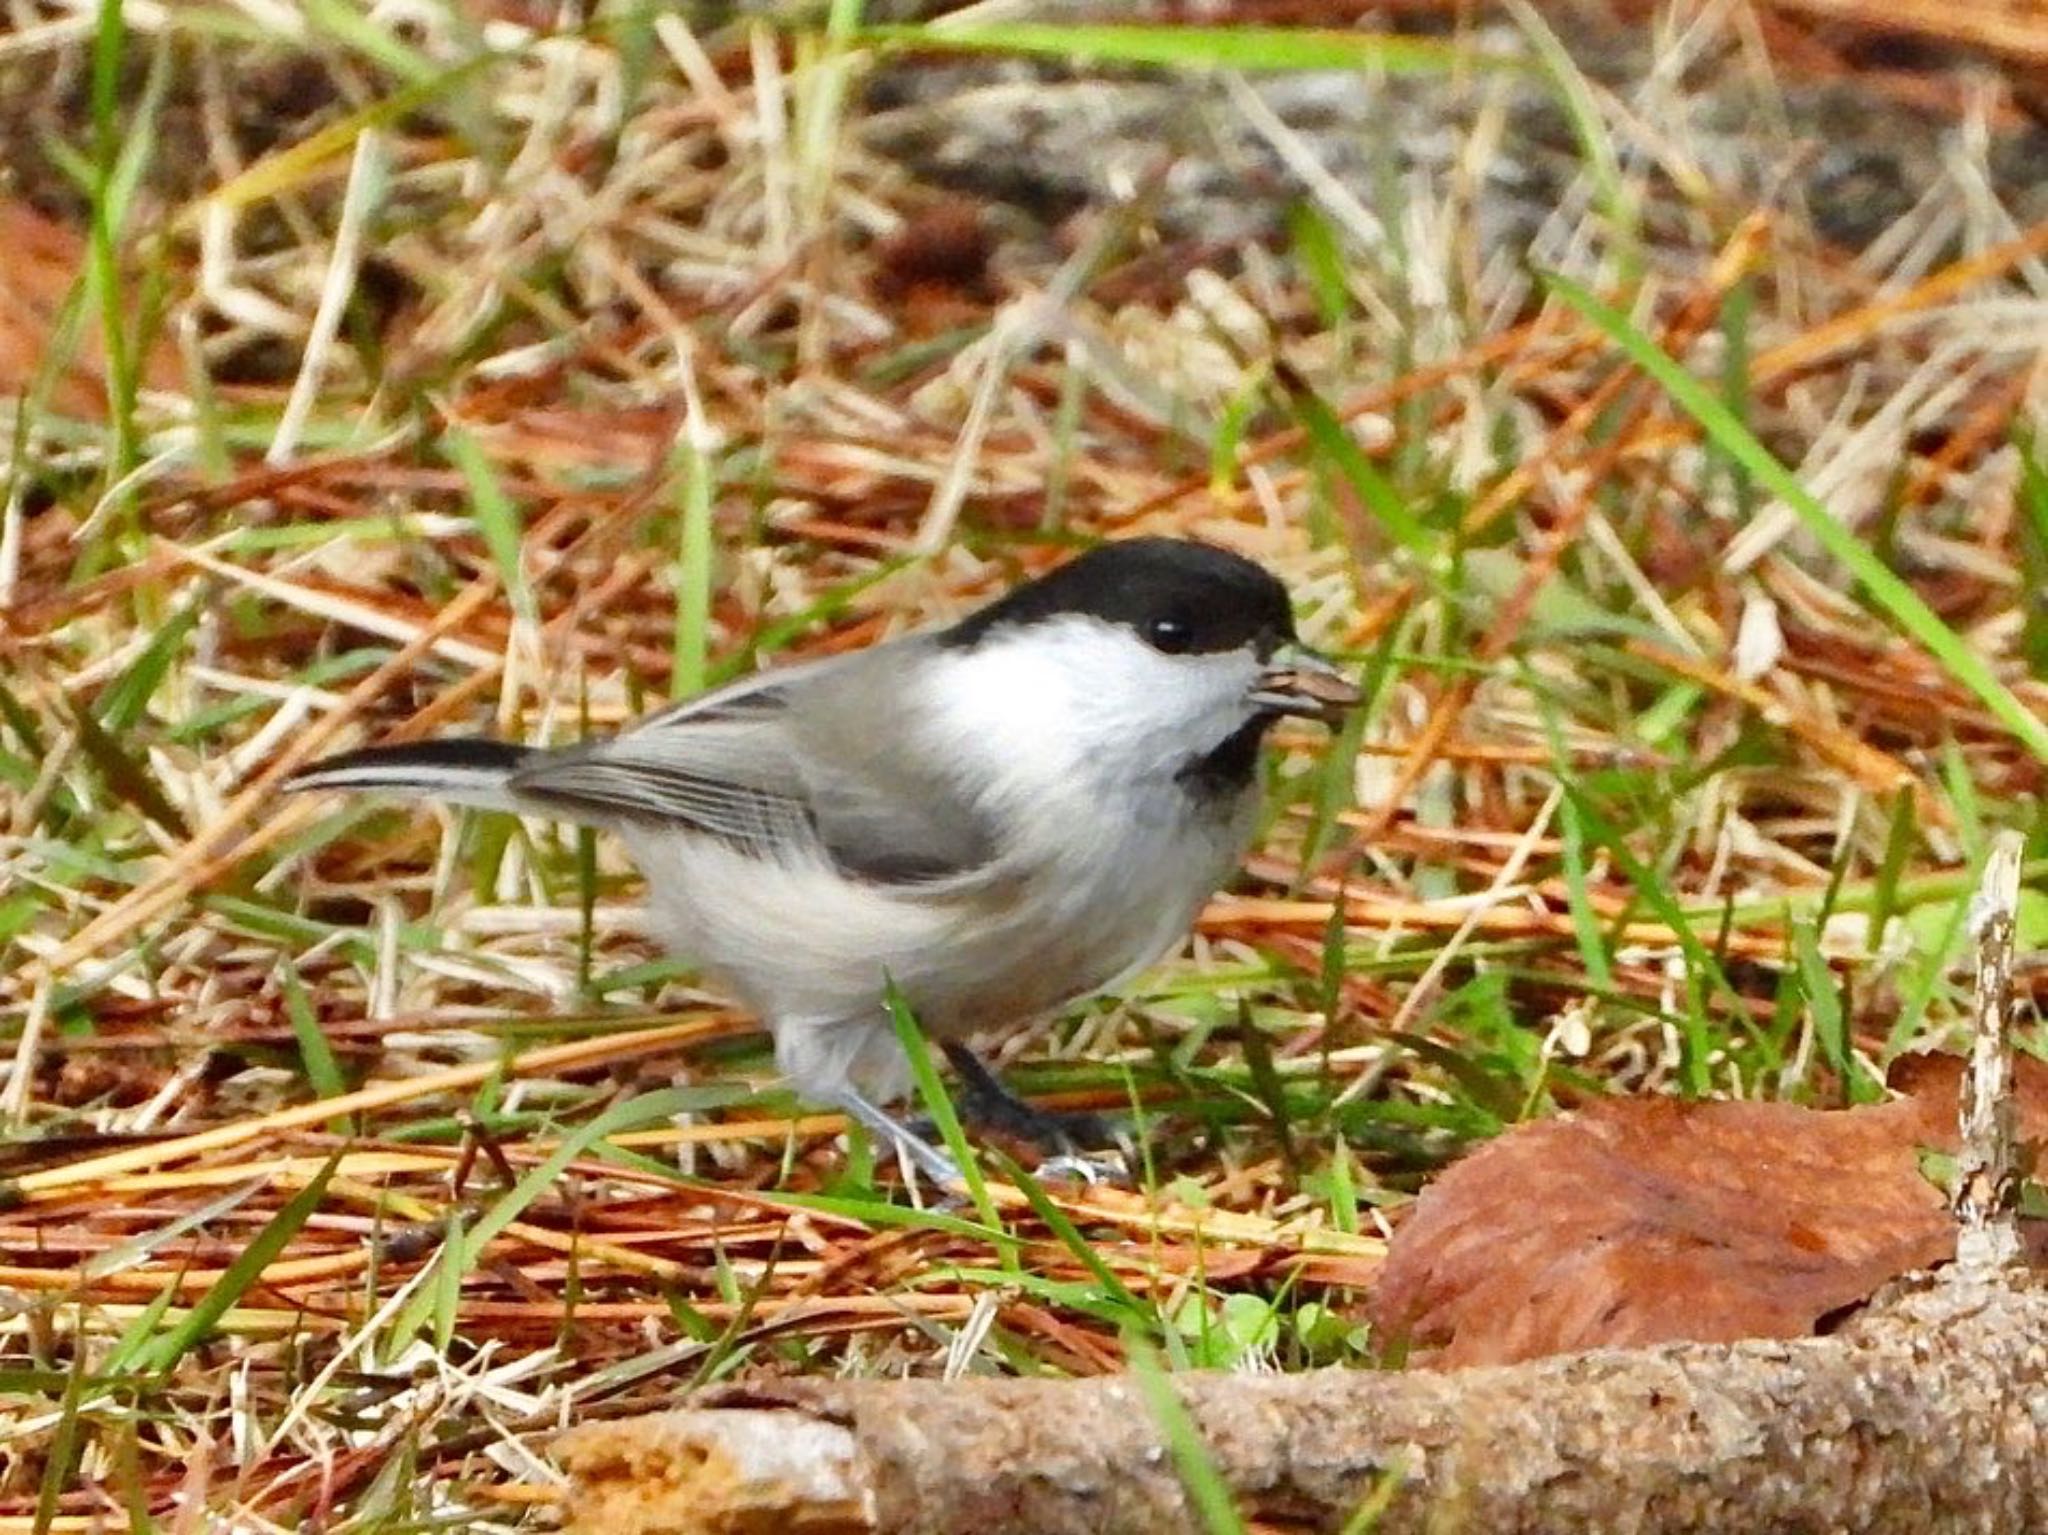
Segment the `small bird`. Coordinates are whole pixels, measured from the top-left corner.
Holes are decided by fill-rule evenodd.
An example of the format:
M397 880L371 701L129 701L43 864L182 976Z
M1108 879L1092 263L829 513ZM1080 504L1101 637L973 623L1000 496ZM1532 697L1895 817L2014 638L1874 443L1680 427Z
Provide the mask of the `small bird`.
M885 1110L910 1090L910 1073L886 1001L891 984L956 1067L973 1103L1042 1139L1046 1119L1008 1094L964 1041L1021 1027L1128 980L1178 945L1208 898L1238 865L1256 828L1259 747L1281 716L1335 720L1359 695L1333 663L1299 644L1285 586L1257 563L1211 546L1163 537L1105 543L947 627L751 676L647 716L616 736L550 749L472 738L373 747L330 757L291 776L287 790L377 790L586 823L615 832L645 876L657 936L756 1013L772 1032L778 1065L801 1096L845 1111L943 1185L959 1179L951 1159Z

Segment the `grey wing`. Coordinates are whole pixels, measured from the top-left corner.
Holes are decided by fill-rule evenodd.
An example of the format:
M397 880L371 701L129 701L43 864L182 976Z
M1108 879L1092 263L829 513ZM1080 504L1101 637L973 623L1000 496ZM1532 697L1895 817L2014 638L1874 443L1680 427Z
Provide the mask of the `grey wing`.
M927 762L899 725L860 703L872 651L751 678L662 712L617 737L545 754L511 778L514 795L536 807L598 822L673 822L765 856L822 856L853 877L888 883L932 881L967 873L989 862L995 841L984 819Z

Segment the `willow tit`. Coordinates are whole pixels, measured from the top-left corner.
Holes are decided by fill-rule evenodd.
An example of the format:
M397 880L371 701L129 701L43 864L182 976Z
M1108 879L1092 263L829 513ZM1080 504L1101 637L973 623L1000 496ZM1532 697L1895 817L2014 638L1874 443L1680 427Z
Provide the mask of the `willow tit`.
M548 750L473 738L376 747L327 758L290 778L288 790L378 790L587 823L615 832L647 879L656 935L757 1013L773 1033L778 1064L801 1095L843 1109L942 1183L958 1179L950 1160L884 1111L911 1083L885 1000L891 982L975 1091L1017 1108L962 1041L1022 1026L1131 978L1180 943L1203 904L1238 865L1256 826L1260 742L1280 716L1332 719L1359 695L1330 662L1299 645L1285 587L1257 564L1213 547L1161 537L1104 544L946 628L756 675L657 712L613 737Z

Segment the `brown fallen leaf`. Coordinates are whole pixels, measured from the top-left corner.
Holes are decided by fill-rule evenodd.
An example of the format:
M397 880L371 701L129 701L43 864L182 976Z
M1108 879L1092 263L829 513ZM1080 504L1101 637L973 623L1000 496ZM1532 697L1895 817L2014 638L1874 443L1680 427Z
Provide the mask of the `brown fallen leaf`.
M14 399L34 385L50 346L54 329L86 261L86 240L80 231L50 218L21 202L0 198L0 249L7 257L0 265L0 399ZM59 413L84 417L104 416L108 399L101 337L96 319L88 315L82 323L78 347L54 383L50 403ZM140 360L140 377L146 388L173 389L180 386L183 372L174 345L162 337Z
M1515 1128L1451 1167L1425 1190L1392 1241L1370 1304L1375 1323L1389 1339L1406 1339L1417 1362L1448 1367L1506 1363L1589 1348L1809 1335L1831 1313L1866 1299L1885 1281L1952 1256L1955 1230L1942 1195L1921 1173L1920 1148L1956 1149L1958 1059L1918 1056L1893 1073L1905 1096L1883 1104L1832 1112L1769 1103L1619 1100ZM2021 1134L2031 1141L2048 1133L2048 1068L2023 1057L2019 1077Z

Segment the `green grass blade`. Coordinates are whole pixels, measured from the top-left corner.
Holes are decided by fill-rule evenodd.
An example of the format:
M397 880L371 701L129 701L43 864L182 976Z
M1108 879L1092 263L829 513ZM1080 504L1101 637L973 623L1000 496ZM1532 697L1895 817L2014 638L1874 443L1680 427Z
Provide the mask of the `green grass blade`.
M318 31L329 36L402 81L413 86L431 84L439 73L433 61L341 0L300 0L308 21Z
M1305 382L1283 370L1278 376L1291 409L1316 452L1340 474L1364 506L1394 540L1416 558L1427 561L1435 551L1435 542L1391 481L1360 445L1336 411Z
M72 1485L83 1442L80 1412L91 1380L86 1351L76 1350L59 1405L59 1419L44 1451L44 1463L32 1528L36 1535L54 1529L61 1497Z
M2037 437L2022 435L2018 442L2021 473L2018 495L2018 540L2022 586L2022 649L2030 674L2038 680L2048 680L2048 466L2043 465Z
M1263 402L1265 374L1263 369L1253 369L1231 395L1218 419L1210 448L1210 477L1212 493L1220 499L1232 494L1239 474L1239 454L1255 413ZM1047 528L1058 527L1057 521L1048 515Z
M1132 1375L1166 1443L1200 1527L1211 1535L1246 1535L1248 1528L1193 1419L1154 1352L1138 1340L1130 1340Z
M311 1000L294 966L286 959L281 964L279 975L287 1019L299 1049L302 1069L316 1097L336 1099L348 1091L347 1083L331 1045L321 1028ZM350 1115L331 1117L326 1124L329 1133L345 1136L354 1133Z
M1372 1487L1343 1526L1340 1535L1372 1535L1406 1481L1408 1473L1408 1454L1404 1451L1396 1450Z
M1615 342L1633 363L1655 380L1725 454L1792 510L1815 539L1850 572L1880 610L1941 663L2040 759L2048 762L2048 723L2029 710L1995 675L1987 662L1950 629L1904 581L1890 570L1822 505L1720 399L1621 313L1578 284L1557 274L1542 274L1545 287Z
M318 1207L341 1158L338 1151L310 1181L264 1226L192 1308L170 1330L159 1336L143 1354L147 1367L164 1376L188 1350L204 1338L282 1252Z
M891 980L886 989L886 1003L900 1045L908 1060L915 1088L943 1142L961 1172L976 1212L992 1231L1005 1229L955 1108L939 1076L927 1042L906 1001Z
M252 164L179 213L179 223L191 223L204 216L210 204L239 209L293 191L322 174L322 166L348 153L363 131L402 122L502 62L502 55L486 52L453 65L432 79L406 85L306 135Z
M787 616L764 622L741 651L726 659L712 674L713 680L722 682L751 668L759 658L775 654L806 633L844 617L863 594L907 568L913 561L905 556L883 559L871 570L836 585L799 610Z
M1910 850L1918 839L1915 811L1916 803L1911 787L1904 787L1896 793L1881 864L1873 881L1868 944L1868 951L1873 958L1880 952L1886 934L1901 908L1898 894Z
M1376 641L1357 680L1361 697L1333 734L1315 776L1309 820L1301 860L1303 883L1320 863L1342 829L1341 815L1356 802L1356 764L1365 734L1378 723L1382 713L1386 687L1394 672L1394 656L1405 624L1393 622ZM1333 910L1333 941L1341 943L1343 914Z
M1580 803L1568 794L1559 803L1559 829L1568 909L1582 964L1593 990L1606 991L1613 986L1613 974L1607 942L1591 899L1586 829ZM1556 775L1561 783L1574 775L1553 700L1540 689L1533 690Z
M1340 1136L1334 1140L1326 1172L1327 1192L1332 1224L1338 1231L1350 1234L1360 1233L1360 1205L1354 1168L1354 1154L1348 1143Z
M1354 306L1350 290L1351 273L1341 241L1327 218L1310 201L1297 202L1288 212L1288 230L1293 250L1316 302L1324 328L1334 331L1340 328Z
M1821 1056L1837 1078L1837 1090L1844 1105L1870 1101L1882 1094L1881 1085L1871 1082L1852 1053L1848 1019L1836 978L1820 949L1814 928L1802 925L1794 933L1794 949L1801 989Z
M1576 808L1575 820L1583 846L1604 848L1634 891L1661 923L1670 928L1685 957L1688 981L1697 980L1715 989L1729 1005L1731 1019L1745 1017L1744 1004L1716 956L1696 935L1684 912L1666 888L1662 875L1636 856L1619 828L1607 821L1593 801L1576 783L1564 780L1567 797ZM1726 919L1725 909L1715 908L1705 914Z
M1633 289L1643 268L1638 200L1623 172L1620 158L1590 83L1571 52L1528 0L1508 0L1508 12L1529 40L1541 68L1548 77L1581 151L1581 160L1592 183L1594 204L1607 224L1625 281Z
M432 1333L435 1351L445 1357L455 1339L460 1313L461 1286L465 1265L443 1261L438 1266L432 1291L433 1326ZM442 1249L443 1254L462 1251L463 1227L460 1210L451 1209L447 1215L447 1230Z
M204 606L196 601L179 610L160 626L134 662L97 699L96 714L108 731L120 737L134 730L144 720L150 700L161 685L184 642L199 620Z
M141 1368L140 1363L156 1338L163 1319L177 1296L177 1286L167 1285L145 1304L119 1336L103 1362L100 1371L102 1379L119 1378Z
M713 555L714 463L709 451L689 441L687 435L677 446L679 476L678 493L681 527L676 580L676 607L670 695L685 699L703 690L708 680L709 636Z
M516 503L507 495L494 467L470 433L451 426L442 437L442 452L465 479L475 521L496 566L501 581L516 614L528 623L536 620L536 610L522 559L523 519Z
M721 1106L745 1096L745 1090L733 1084L708 1084L647 1093L618 1103L563 1137L547 1157L533 1167L462 1235L459 1242L444 1246L435 1261L455 1266L456 1284L472 1270L486 1247L528 1208L570 1165L599 1141L611 1135L677 1114ZM441 1284L421 1286L393 1323L389 1336L396 1347L415 1336L443 1305Z
M180 810L169 800L149 767L129 750L87 709L77 708L72 712L80 750L110 790L153 822L182 840L192 835Z
M1156 1310L1130 1289L1066 1214L1046 1194L1041 1184L1028 1171L998 1154L999 1158L1012 1183L1022 1192L1034 1213L1088 1270L1111 1299L1129 1311L1131 1319L1156 1319Z
M92 288L98 304L108 386L108 414L112 438L105 479L109 491L127 475L139 458L139 439L134 418L136 382L120 289L116 180L123 142L120 114L122 65L127 33L122 0L101 0L93 48L90 102L94 133L93 193L88 238L88 257Z
M1593 986L1603 991L1611 987L1613 979L1606 941L1590 897L1585 829L1578 802L1568 797L1559 804L1562 854L1569 912L1582 963Z

